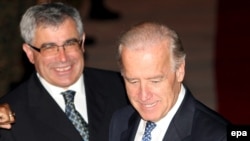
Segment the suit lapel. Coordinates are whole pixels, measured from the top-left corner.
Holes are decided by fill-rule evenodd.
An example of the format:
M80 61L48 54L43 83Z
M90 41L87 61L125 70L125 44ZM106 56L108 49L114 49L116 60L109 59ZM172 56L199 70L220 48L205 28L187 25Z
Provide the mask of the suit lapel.
M28 91L28 93L30 98L29 101L30 111L32 118L32 120L40 126L39 130L42 130L42 132L50 134L56 138L57 134L58 136L59 134L61 139L62 137L66 140L70 140L74 139L74 141L77 140L75 141L81 140L81 136L80 135L75 128L68 119L64 112L63 112L54 100L42 86L37 77L35 75L34 79L31 79L29 88L33 88Z
M110 98L109 95L107 96L105 92L102 87L103 84L99 84L99 79L98 81L92 73L91 75L86 67L84 73L84 77L85 89L88 115L89 125L89 131L90 135L89 136L91 140L97 140L98 137L95 136L99 135L100 136L104 134L106 135L108 134L108 130L104 127L106 127L110 126L106 124L110 124L106 122L111 118L106 116L106 114L108 109L106 108L107 106L108 99Z
M194 114L195 110L194 99L188 89L186 89L186 93L183 101L175 116L173 118L165 135L164 140L165 141L174 140L178 140L182 141L186 140L190 140L189 137L190 137L193 123Z
M134 141L138 126L139 126L140 119L141 119L138 113L136 112L134 112L129 121L128 125L128 129L124 131L121 135L121 141Z

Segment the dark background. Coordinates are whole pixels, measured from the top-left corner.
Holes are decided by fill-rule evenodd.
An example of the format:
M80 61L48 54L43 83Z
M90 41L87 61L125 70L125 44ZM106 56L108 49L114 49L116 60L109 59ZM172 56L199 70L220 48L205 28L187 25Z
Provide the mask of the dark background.
M121 32L130 26L138 22L147 20L160 22L168 25L176 30L182 39L187 55L186 73L185 82L190 88L196 97L208 106L222 114L227 119L236 124L250 124L250 94L249 90L250 68L250 48L249 44L250 36L250 2L247 0L240 0L236 1L230 0L191 0L187 1L179 0L135 0L106 0L106 5L111 9L120 12L121 18L117 20L99 21L87 19L87 15L90 3L89 0L82 0L79 9L84 21L85 29L87 35L92 35L96 40L95 44L86 46L86 65L105 69L118 70L115 58L116 54L116 42ZM29 64L21 49L22 43L20 36L18 27L21 16L26 8L36 3L34 0L1 0L0 3L0 88L0 96L4 95L11 89L15 87L30 74L31 69Z

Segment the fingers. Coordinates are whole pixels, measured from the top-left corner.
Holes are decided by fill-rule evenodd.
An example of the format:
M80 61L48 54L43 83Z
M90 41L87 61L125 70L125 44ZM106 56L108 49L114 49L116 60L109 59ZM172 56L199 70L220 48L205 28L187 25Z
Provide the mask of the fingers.
M15 122L15 115L11 110L8 104L0 104L0 128L10 129L11 128L11 124Z
M7 129L11 129L11 124L1 124L0 127L1 128Z
M15 113L13 112L9 112L9 121L7 122L12 123L16 122L15 121Z

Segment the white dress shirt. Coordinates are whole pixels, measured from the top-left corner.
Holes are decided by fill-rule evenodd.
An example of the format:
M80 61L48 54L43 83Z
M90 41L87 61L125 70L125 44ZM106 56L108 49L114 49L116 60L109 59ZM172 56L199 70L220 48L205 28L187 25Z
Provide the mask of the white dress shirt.
M183 85L181 85L181 89L177 100L175 104L170 110L165 117L164 117L160 120L156 122L156 127L152 130L151 135L151 141L162 141L168 128L171 121L175 114L179 108L183 100L185 95L185 91L186 91ZM141 141L143 136L147 121L146 121L142 119L141 118L137 132L135 137L135 141Z
M65 102L63 97L61 93L67 90L72 90L76 92L74 99L74 103L77 110L88 124L87 107L86 102L85 87L83 79L83 75L72 85L67 89L65 89L52 85L49 83L44 79L37 73L37 75L39 79L44 87L56 102L65 113Z

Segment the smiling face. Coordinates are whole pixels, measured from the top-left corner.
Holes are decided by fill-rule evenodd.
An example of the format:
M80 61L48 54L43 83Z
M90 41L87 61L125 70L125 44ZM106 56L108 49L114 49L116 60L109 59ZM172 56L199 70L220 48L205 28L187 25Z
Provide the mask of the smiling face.
M173 66L170 51L168 48L169 43L165 41L160 41L162 42L150 45L152 47L146 47L134 49L133 48L125 47L122 48L121 56L122 64L122 73L124 78L127 91L129 99L131 103L139 113L143 119L156 122L166 115L176 102L179 94L181 83L184 77L184 69L185 63L181 64L179 68L173 71ZM144 47L148 45L143 44Z
M58 53L54 55L50 56L44 56L40 53L31 48L27 44L23 44L23 49L28 57L30 62L34 64L37 72L48 82L53 85L64 88L66 88L76 82L79 78L83 71L84 66L83 53L84 51L83 46L78 48L74 51L67 52L61 47L59 47ZM76 39L84 41L84 36L80 38L76 28L75 22L69 18L64 21L61 25L57 26L39 26L36 31L32 45L39 48L43 45L48 44L56 44L60 46L69 40Z

